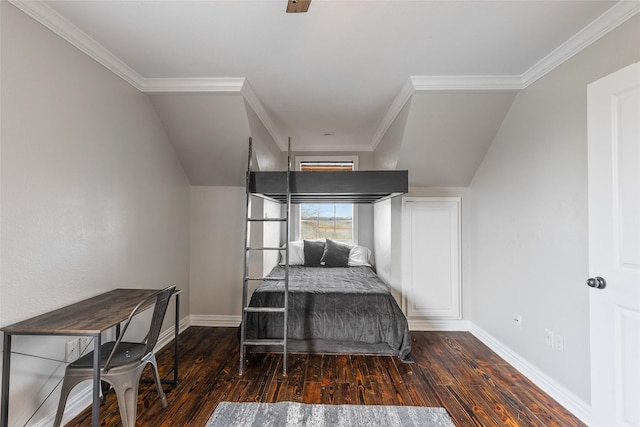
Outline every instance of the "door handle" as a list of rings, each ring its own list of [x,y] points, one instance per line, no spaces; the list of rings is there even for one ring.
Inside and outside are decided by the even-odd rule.
[[[590,287],[598,289],[604,289],[606,286],[606,282],[604,278],[598,276],[594,278],[589,278],[586,283]]]

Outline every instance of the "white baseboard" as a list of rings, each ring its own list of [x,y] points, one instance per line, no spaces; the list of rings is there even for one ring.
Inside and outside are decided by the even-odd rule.
[[[469,331],[470,326],[468,321],[460,319],[449,320],[421,319],[408,319],[409,331]]]
[[[409,329],[417,331],[469,331],[469,322],[464,320],[436,320],[414,319],[408,319]],[[195,326],[220,327],[236,327],[241,324],[241,315],[191,315],[190,320],[190,325]]]
[[[92,404],[92,382],[81,383],[81,384],[74,388],[67,401],[61,423],[64,426],[75,417]],[[49,427],[53,425],[56,413],[52,412],[42,419],[32,425],[32,427]]]
[[[170,327],[159,335],[158,342],[154,350],[156,353],[161,349],[168,344],[174,339],[175,333],[174,334],[175,329],[174,327]],[[179,329],[178,333],[180,334],[190,326],[191,326],[190,320],[190,316],[186,316],[180,320],[178,325]]]
[[[508,347],[491,335],[473,323],[469,322],[470,327],[469,331],[477,338],[516,369],[524,375],[560,404],[575,415],[575,416],[588,425],[591,419],[591,409],[590,405],[572,393]]]
[[[91,382],[86,382],[77,386],[70,395],[65,407],[62,423],[63,426],[83,411],[92,405],[92,393],[93,387]],[[155,350],[156,353],[173,340],[174,336],[175,327],[172,326],[160,334],[158,340]],[[49,414],[45,417],[34,424],[33,427],[50,427],[53,423],[55,419],[55,412]],[[190,326],[190,318],[187,316],[179,321],[179,334]]]
[[[591,406],[576,396],[494,337],[470,321],[466,320],[438,320],[408,319],[409,329],[415,331],[468,331],[539,387],[550,396],[585,423],[589,424],[591,417]],[[240,323],[241,315],[192,315],[182,319],[179,324],[180,332],[191,326],[226,327],[237,327]],[[91,405],[91,383],[73,393],[73,397],[68,400],[63,419],[63,423],[67,422]],[[170,327],[160,335],[156,352],[169,343],[174,338],[174,328]],[[55,413],[44,418],[33,427],[46,427],[52,425]]]
[[[190,324],[193,326],[222,327],[238,327],[241,322],[241,315],[190,315]]]
[[[591,417],[591,406],[566,389],[536,367],[506,346],[490,334],[480,328],[471,321],[463,320],[440,320],[408,319],[409,329],[413,331],[468,331],[539,387],[546,393],[581,420],[589,425]]]

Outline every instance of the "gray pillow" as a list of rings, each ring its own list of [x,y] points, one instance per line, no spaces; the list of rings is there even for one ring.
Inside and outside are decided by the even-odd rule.
[[[351,250],[351,246],[328,239],[327,239],[324,246],[324,251],[320,260],[320,264],[327,267],[348,267],[349,255]]]
[[[312,241],[304,240],[304,266],[311,267],[316,267],[321,265],[320,261],[323,255],[324,250],[325,242],[321,241]]]

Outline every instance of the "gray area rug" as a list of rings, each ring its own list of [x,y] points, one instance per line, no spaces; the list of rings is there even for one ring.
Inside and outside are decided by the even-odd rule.
[[[397,426],[456,427],[444,408],[405,406],[355,405],[336,405],[304,404],[292,402],[268,403],[243,403],[221,402],[207,423],[206,427],[249,426],[274,426],[291,427],[306,426],[321,427],[384,426],[393,427]]]

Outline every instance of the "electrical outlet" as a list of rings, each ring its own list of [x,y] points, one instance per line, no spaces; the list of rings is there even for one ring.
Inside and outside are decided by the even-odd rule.
[[[79,357],[79,341],[77,338],[66,343],[65,350],[65,362],[69,363],[74,361],[78,359]]]
[[[564,350],[564,343],[562,335],[556,334],[554,336],[554,347],[556,351],[563,352]]]
[[[517,327],[522,328],[522,315],[516,315],[513,319]]]
[[[553,331],[549,330],[550,329],[545,329],[545,333],[546,333],[545,339],[546,345],[553,348],[554,346],[554,335]]]
[[[79,338],[79,353],[80,355],[84,354],[87,350],[91,342],[92,338],[88,336],[83,336]]]

